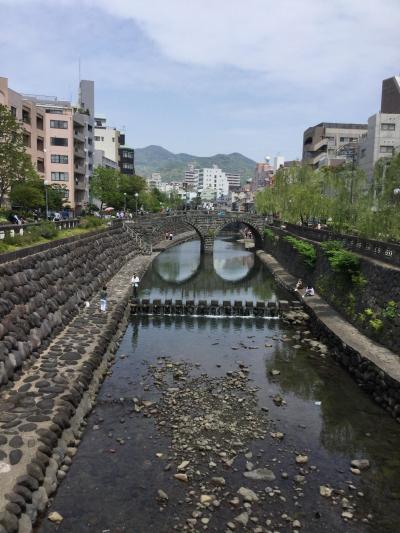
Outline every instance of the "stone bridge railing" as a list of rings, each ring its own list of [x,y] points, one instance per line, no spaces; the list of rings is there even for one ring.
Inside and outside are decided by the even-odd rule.
[[[352,235],[347,235],[321,229],[319,230],[315,228],[300,226],[288,223],[285,226],[286,231],[304,238],[320,242],[331,240],[341,241],[346,248],[365,256],[371,257],[396,266],[400,266],[400,244],[374,240]]]

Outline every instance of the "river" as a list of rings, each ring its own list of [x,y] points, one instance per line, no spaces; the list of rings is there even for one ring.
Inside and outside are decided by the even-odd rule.
[[[399,532],[398,513],[400,509],[400,426],[373,402],[328,355],[314,350],[298,340],[309,335],[305,325],[296,329],[278,319],[159,317],[132,317],[116,356],[116,360],[99,393],[96,406],[88,419],[83,438],[67,476],[60,486],[50,510],[59,512],[64,518],[58,527],[44,518],[36,530],[42,532],[165,533],[174,531],[333,532]],[[151,298],[241,300],[269,300],[287,297],[256,256],[229,237],[216,240],[214,255],[201,256],[199,242],[193,241],[171,248],[157,257],[140,283],[140,296]],[[358,474],[351,473],[350,464],[353,459],[368,459],[370,467]],[[254,472],[263,474],[263,480],[253,480]],[[320,495],[321,487],[327,487],[329,496]],[[242,487],[252,493],[237,492]]]

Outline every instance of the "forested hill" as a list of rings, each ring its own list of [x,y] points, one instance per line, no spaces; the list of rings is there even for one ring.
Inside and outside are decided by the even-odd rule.
[[[164,181],[182,180],[188,164],[193,164],[197,167],[202,168],[210,167],[215,164],[225,171],[239,171],[242,175],[242,183],[253,176],[256,163],[252,160],[239,153],[223,154],[218,154],[208,157],[201,157],[183,153],[175,154],[159,146],[152,145],[144,148],[135,148],[135,165],[136,173],[145,177],[149,177],[154,172],[160,172]]]

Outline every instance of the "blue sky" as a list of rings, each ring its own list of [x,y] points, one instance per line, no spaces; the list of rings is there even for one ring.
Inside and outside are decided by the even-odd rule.
[[[280,153],[289,159],[301,156],[302,130],[321,121],[366,122],[368,117],[379,110],[381,80],[400,73],[400,1],[394,0],[200,0],[0,0],[0,75],[8,77],[10,87],[24,93],[55,95],[61,98],[75,98],[78,79],[78,61],[80,57],[82,78],[96,80],[96,112],[107,116],[110,124],[126,129],[128,143],[135,148],[157,143],[174,152],[185,152],[203,156],[237,151],[257,160]]]

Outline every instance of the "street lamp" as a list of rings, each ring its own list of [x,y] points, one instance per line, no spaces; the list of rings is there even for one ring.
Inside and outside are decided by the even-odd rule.
[[[125,192],[123,193],[124,197],[124,218],[126,215],[126,201],[127,193]]]
[[[133,195],[135,196],[136,206],[136,217],[138,213],[138,198],[139,194],[137,192]]]
[[[47,221],[49,217],[48,202],[48,187],[49,183],[46,179],[44,182],[45,191],[45,195],[46,213],[46,221]]]

